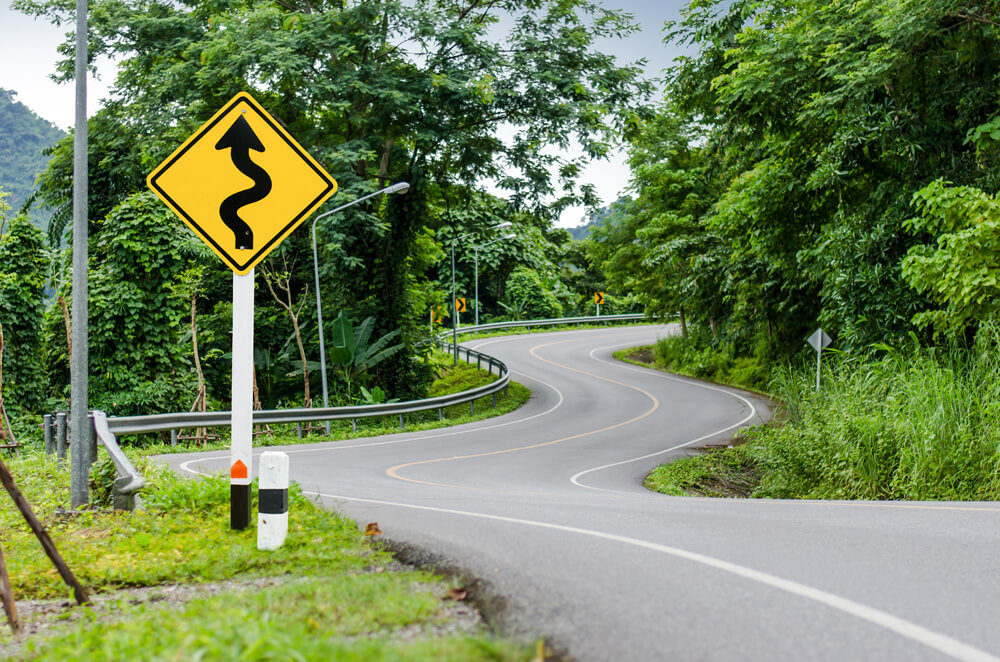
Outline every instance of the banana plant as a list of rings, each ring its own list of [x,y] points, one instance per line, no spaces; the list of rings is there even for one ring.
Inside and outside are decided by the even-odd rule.
[[[374,327],[375,317],[369,316],[356,328],[341,310],[333,324],[333,342],[330,352],[330,359],[341,371],[347,381],[347,393],[351,394],[351,384],[354,379],[369,369],[403,349],[403,343],[388,344],[401,334],[398,328],[370,343],[371,335]]]

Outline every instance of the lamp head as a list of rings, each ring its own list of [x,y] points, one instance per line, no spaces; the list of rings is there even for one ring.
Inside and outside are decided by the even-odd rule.
[[[388,187],[384,191],[385,194],[404,193],[408,190],[410,186],[409,183],[404,181],[405,182],[399,182]]]

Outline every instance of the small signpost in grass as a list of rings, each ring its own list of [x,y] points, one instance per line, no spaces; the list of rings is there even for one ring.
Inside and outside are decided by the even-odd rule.
[[[832,340],[820,327],[806,340],[816,350],[817,354],[816,385],[816,391],[820,391],[821,363],[821,358],[822,350],[831,344]]]

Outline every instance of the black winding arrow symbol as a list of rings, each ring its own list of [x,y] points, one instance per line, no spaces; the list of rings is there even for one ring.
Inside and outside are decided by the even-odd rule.
[[[243,116],[239,116],[214,147],[218,150],[231,149],[231,159],[238,170],[255,181],[253,187],[236,193],[226,198],[220,205],[219,213],[222,220],[235,234],[235,249],[253,249],[253,230],[237,213],[240,208],[263,199],[269,194],[272,188],[272,181],[266,171],[250,159],[250,150],[262,152],[266,149]]]

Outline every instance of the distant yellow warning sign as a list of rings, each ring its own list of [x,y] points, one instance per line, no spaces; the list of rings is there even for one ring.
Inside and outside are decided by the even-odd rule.
[[[237,274],[246,274],[337,190],[337,183],[248,93],[239,93],[191,136],[147,177],[147,185]]]

